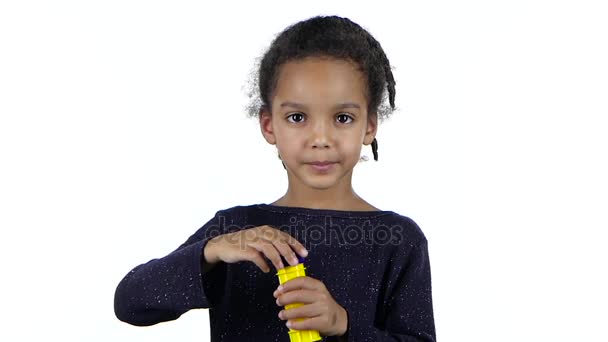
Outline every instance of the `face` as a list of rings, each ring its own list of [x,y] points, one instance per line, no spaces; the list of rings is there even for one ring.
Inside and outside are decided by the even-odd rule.
[[[289,62],[281,66],[276,89],[272,101],[272,113],[260,112],[260,124],[263,135],[270,144],[275,144],[287,169],[290,180],[315,189],[325,189],[347,182],[349,187],[353,169],[359,160],[362,146],[371,144],[376,132],[376,116],[367,114],[367,103],[365,95],[367,88],[364,76],[353,63],[343,60],[315,58],[308,58],[301,60]],[[314,165],[319,162],[328,162],[328,165]]]

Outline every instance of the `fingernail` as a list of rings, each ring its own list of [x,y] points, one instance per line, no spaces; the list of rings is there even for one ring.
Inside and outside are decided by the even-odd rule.
[[[278,292],[279,290],[279,292],[283,290],[283,288],[281,284],[277,289]]]
[[[291,322],[289,321],[287,321],[286,325],[287,327],[291,327]]]
[[[276,304],[280,306],[279,300],[277,297]]]
[[[305,258],[308,254],[308,252],[305,248],[303,251],[303,255]]]

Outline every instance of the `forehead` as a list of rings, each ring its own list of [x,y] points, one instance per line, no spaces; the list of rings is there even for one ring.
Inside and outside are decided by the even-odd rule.
[[[281,66],[275,93],[276,98],[308,103],[332,103],[342,101],[357,101],[363,103],[365,99],[366,87],[364,75],[355,63],[343,60],[313,57],[300,60],[287,62]]]

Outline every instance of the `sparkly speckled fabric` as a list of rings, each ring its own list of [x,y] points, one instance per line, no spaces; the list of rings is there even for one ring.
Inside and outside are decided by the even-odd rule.
[[[273,264],[266,260],[272,272],[264,273],[252,262],[220,263],[203,275],[201,271],[202,251],[208,240],[218,235],[262,225],[269,225],[289,233],[303,243],[309,252],[305,260],[306,274],[323,282],[335,300],[347,310],[349,319],[347,341],[435,341],[430,268],[426,238],[416,223],[411,219],[391,211],[348,211],[255,204],[247,206],[237,206],[217,212],[215,216],[172,253],[137,266],[126,275],[118,285],[115,294],[115,313],[120,320],[134,325],[145,326],[176,319],[189,310],[197,308],[209,308],[211,341],[264,341],[289,342],[288,329],[277,313],[283,308],[276,305],[273,293],[279,284]],[[324,337],[322,341],[339,341],[334,337]]]

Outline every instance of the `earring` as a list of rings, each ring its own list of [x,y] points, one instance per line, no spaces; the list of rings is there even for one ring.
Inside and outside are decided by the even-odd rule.
[[[378,143],[376,138],[374,138],[371,144],[372,148],[372,150],[375,162],[376,161],[378,161],[378,151],[377,153],[378,147]]]

